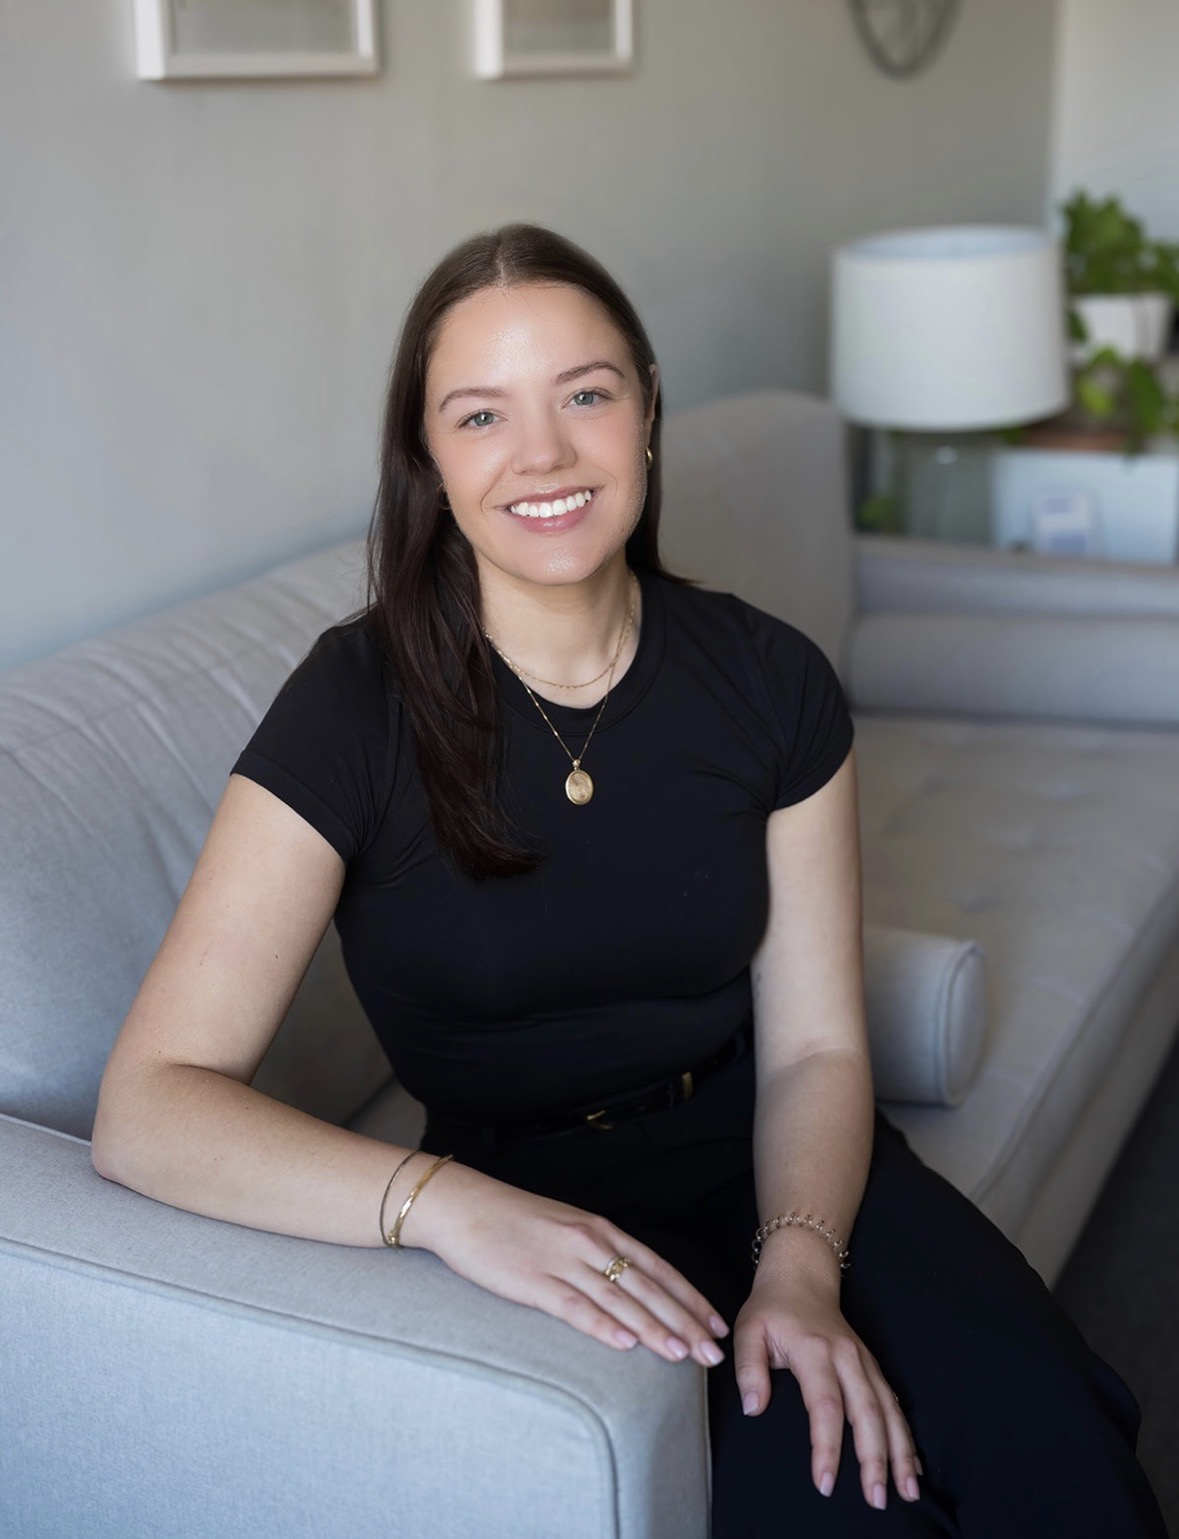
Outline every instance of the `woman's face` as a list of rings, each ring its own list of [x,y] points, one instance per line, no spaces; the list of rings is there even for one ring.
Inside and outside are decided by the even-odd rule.
[[[427,367],[424,434],[457,523],[474,550],[482,584],[566,585],[585,581],[624,558],[624,547],[640,516],[646,495],[646,456],[657,385],[654,369],[648,407],[627,343],[602,305],[583,291],[567,284],[531,284],[483,289],[454,306],[444,320]]]

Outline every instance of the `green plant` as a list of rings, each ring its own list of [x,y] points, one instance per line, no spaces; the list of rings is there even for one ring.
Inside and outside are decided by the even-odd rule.
[[[1115,196],[1098,203],[1079,191],[1061,208],[1065,221],[1065,262],[1069,296],[1163,293],[1179,304],[1179,244],[1148,239],[1141,222],[1129,215]],[[1081,424],[1094,423],[1124,431],[1128,453],[1140,452],[1148,439],[1156,435],[1179,432],[1179,394],[1170,393],[1156,366],[1142,358],[1127,358],[1111,347],[1102,347],[1074,370],[1075,415]],[[1069,338],[1076,343],[1089,340],[1081,314],[1070,304],[1068,315]]]
[[[1123,429],[1127,436],[1127,452],[1140,453],[1147,440],[1157,435],[1179,433],[1179,394],[1169,393],[1155,366],[1139,358],[1127,359],[1113,348],[1106,347],[1098,350],[1089,360],[1074,371],[1074,391],[1081,414],[1090,421]]]
[[[1061,209],[1065,219],[1065,253],[1069,295],[1165,293],[1179,304],[1179,244],[1148,239],[1141,222],[1128,214],[1115,196],[1098,203],[1079,191]]]

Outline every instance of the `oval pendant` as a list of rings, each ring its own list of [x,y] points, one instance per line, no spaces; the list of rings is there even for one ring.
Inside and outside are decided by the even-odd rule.
[[[583,770],[579,768],[571,771],[565,782],[565,792],[570,802],[578,806],[584,805],[590,801],[594,793],[594,787],[591,777]]]

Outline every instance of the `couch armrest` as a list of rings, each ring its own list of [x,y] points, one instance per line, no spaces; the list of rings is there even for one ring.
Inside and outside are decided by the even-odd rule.
[[[864,615],[852,629],[844,662],[848,691],[856,709],[1115,724],[1127,727],[1179,727],[1179,616],[1046,616],[909,613]]]
[[[705,1377],[698,1365],[665,1363],[646,1352],[616,1353],[539,1312],[500,1299],[463,1280],[432,1255],[330,1246],[243,1229],[174,1210],[104,1181],[92,1170],[87,1143],[28,1124],[0,1117],[0,1313],[5,1321],[0,1412],[0,1533],[80,1533],[94,1539],[163,1532],[181,1539],[281,1534],[286,1539],[351,1539],[362,1533],[446,1534],[454,1539],[548,1539],[553,1535],[705,1539],[709,1499]]]
[[[1179,725],[1179,568],[1062,559],[882,536],[856,537],[859,614],[845,643],[844,675],[852,702],[861,709],[1102,722],[1151,727]]]
[[[887,536],[858,535],[855,540],[859,613],[889,612],[989,615],[1126,616],[1167,616],[1179,620],[1179,568],[1078,559],[1068,559]]]

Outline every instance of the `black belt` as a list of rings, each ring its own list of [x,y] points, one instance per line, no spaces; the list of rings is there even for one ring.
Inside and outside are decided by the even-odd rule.
[[[752,1025],[748,1023],[736,1032],[718,1052],[671,1078],[628,1097],[542,1119],[469,1119],[441,1111],[437,1115],[441,1121],[480,1135],[489,1142],[519,1138],[543,1137],[587,1126],[603,1132],[611,1130],[615,1123],[672,1107],[691,1098],[698,1086],[725,1067],[743,1057],[752,1044]]]

